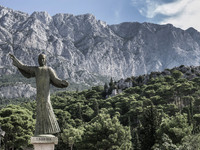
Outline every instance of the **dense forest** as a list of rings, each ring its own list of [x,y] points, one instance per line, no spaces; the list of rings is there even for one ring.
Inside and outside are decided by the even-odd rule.
[[[147,82],[143,83],[140,80],[132,78],[133,86],[129,88],[123,89],[123,92],[111,97],[107,96],[114,86],[114,82],[111,80],[107,87],[103,86],[99,86],[93,87],[87,90],[79,91],[69,91],[57,92],[51,96],[51,101],[61,129],[60,133],[56,135],[59,139],[59,143],[56,147],[56,150],[65,150],[69,149],[78,150],[198,150],[200,146],[200,78],[196,76],[192,78],[185,78],[183,72],[172,68],[170,75],[160,75],[149,78]],[[30,138],[33,134],[35,121],[35,110],[36,104],[34,100],[24,100],[15,104],[2,104],[0,112],[0,121],[1,127],[6,133],[1,140],[2,149],[24,149],[27,147],[31,147],[30,143]]]

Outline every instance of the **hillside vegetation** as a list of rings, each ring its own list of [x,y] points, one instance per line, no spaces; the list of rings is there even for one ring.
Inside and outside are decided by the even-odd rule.
[[[59,143],[56,147],[57,150],[67,149],[82,150],[97,150],[95,149],[104,150],[176,150],[197,150],[200,146],[200,87],[200,79],[197,75],[192,78],[185,78],[184,74],[176,68],[172,70],[169,70],[172,74],[149,78],[145,84],[142,83],[138,84],[135,79],[134,81],[133,87],[123,89],[123,92],[115,96],[106,98],[107,92],[102,86],[92,87],[91,89],[78,92],[71,92],[67,91],[63,92],[59,92],[51,96],[51,101],[62,132],[55,136],[59,136]],[[18,135],[19,131],[24,132],[20,127],[23,122],[27,123],[27,134],[28,138],[32,135],[35,117],[35,101],[5,106],[0,110],[0,121],[2,129],[6,132],[3,142],[4,147],[9,148],[9,146],[13,146],[17,149],[23,148],[29,146],[28,139],[24,137],[24,134]],[[22,145],[9,145],[12,141],[16,142],[20,138]],[[19,110],[23,110],[27,112],[22,115],[17,115],[22,113]],[[20,130],[11,130],[14,128],[19,129]],[[14,118],[12,114],[16,114]]]

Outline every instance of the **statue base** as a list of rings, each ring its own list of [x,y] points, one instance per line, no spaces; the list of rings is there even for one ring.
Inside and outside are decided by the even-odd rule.
[[[46,134],[44,135],[39,135],[32,137],[31,138],[31,144],[35,145],[34,146],[34,150],[54,150],[55,143],[56,144],[58,144],[58,138],[52,135]]]

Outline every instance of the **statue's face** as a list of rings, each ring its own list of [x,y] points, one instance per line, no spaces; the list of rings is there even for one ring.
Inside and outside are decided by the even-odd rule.
[[[44,54],[40,54],[38,58],[39,65],[41,66],[45,66],[46,64],[46,56]]]

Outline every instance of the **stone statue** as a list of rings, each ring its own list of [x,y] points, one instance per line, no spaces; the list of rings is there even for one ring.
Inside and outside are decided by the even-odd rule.
[[[64,80],[59,79],[54,71],[51,67],[46,66],[46,57],[44,54],[40,54],[38,58],[39,66],[29,66],[25,65],[17,59],[14,55],[10,54],[9,54],[11,59],[13,60],[13,65],[17,67],[24,77],[30,78],[31,77],[35,77],[36,79],[37,96],[36,97],[37,103],[36,114],[36,118],[35,135],[47,134],[51,134],[60,132],[60,129],[58,123],[54,114],[52,106],[50,100],[50,84],[60,88],[64,88],[68,86],[68,82]]]

